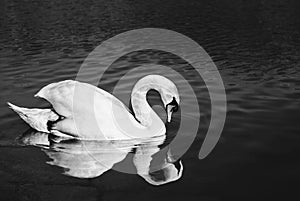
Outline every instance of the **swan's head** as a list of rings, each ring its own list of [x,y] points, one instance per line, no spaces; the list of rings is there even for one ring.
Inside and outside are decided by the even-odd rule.
[[[180,100],[178,91],[176,85],[169,79],[163,76],[159,75],[147,75],[139,80],[135,85],[132,91],[132,94],[131,99],[133,108],[137,117],[141,119],[143,119],[139,113],[144,113],[139,110],[145,110],[139,106],[143,106],[143,101],[146,100],[146,95],[149,90],[153,89],[159,92],[167,114],[167,121],[169,122],[171,121],[172,113],[177,111],[179,107]]]

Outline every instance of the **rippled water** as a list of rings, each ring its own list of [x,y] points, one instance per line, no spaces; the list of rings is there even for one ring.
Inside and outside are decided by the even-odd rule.
[[[95,1],[68,0],[64,1],[5,0],[0,3],[0,135],[0,184],[1,200],[151,200],[254,200],[277,198],[291,199],[296,193],[297,182],[299,181],[299,153],[300,81],[299,59],[300,47],[299,35],[300,21],[298,1],[264,0],[243,1],[239,0],[228,0],[218,1],[212,0],[170,1],[103,0]],[[28,126],[15,114],[7,108],[6,101],[28,107],[45,107],[49,104],[32,96],[42,87],[49,83],[66,79],[74,79],[80,66],[89,53],[104,40],[124,31],[145,27],[156,27],[170,29],[186,35],[200,44],[210,55],[220,71],[226,88],[228,103],[228,111],[225,127],[220,140],[213,152],[204,160],[198,160],[198,153],[210,121],[210,100],[203,81],[189,72],[189,65],[184,61],[170,54],[152,50],[135,52],[123,57],[115,62],[100,86],[109,92],[122,73],[135,66],[146,63],[153,63],[166,65],[185,70],[185,76],[195,88],[201,111],[201,120],[199,132],[194,143],[183,157],[184,173],[180,180],[165,186],[153,187],[135,175],[110,171],[95,179],[78,179],[62,175],[63,169],[45,164],[49,160],[48,156],[37,147],[21,146],[15,140],[28,130]],[[150,100],[158,101],[157,94],[152,94]],[[167,129],[176,129],[177,120]]]

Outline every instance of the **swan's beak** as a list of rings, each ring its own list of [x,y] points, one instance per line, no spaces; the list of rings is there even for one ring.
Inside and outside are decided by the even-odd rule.
[[[166,109],[167,111],[167,122],[170,123],[171,121],[172,114],[173,112],[173,107],[175,106],[169,105],[168,105]]]
[[[171,122],[172,113],[177,111],[178,109],[178,104],[175,98],[173,97],[172,101],[166,105],[167,118],[167,122]]]

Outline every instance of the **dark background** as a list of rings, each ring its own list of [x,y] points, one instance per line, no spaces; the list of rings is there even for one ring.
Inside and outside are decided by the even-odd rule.
[[[300,32],[300,2],[296,0],[175,0],[62,0],[1,0],[0,5],[0,175],[0,200],[163,200],[288,200],[297,200],[300,176],[299,164],[300,72]],[[199,43],[210,55],[220,71],[226,88],[228,103],[228,110],[226,124],[219,143],[212,153],[204,160],[199,160],[197,156],[203,137],[199,131],[199,137],[182,159],[185,167],[183,177],[177,182],[158,187],[151,186],[136,176],[111,171],[98,178],[87,180],[81,180],[61,175],[61,169],[46,164],[47,156],[36,147],[21,147],[15,143],[15,139],[27,130],[28,126],[6,107],[6,101],[29,107],[47,105],[43,101],[34,99],[33,95],[40,87],[52,82],[65,79],[74,79],[81,64],[88,54],[103,41],[119,33],[130,30],[144,27],[165,28],[184,34]],[[207,127],[210,121],[204,120],[203,127]]]

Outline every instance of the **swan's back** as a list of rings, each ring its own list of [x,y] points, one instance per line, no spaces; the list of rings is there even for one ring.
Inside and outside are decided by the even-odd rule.
[[[115,97],[109,93],[95,86],[86,83],[82,83],[77,81],[71,80],[67,80],[59,82],[50,84],[42,88],[35,96],[36,97],[43,98],[50,102],[57,113],[63,116],[68,117],[72,115],[72,109],[80,109],[80,110],[84,109],[86,111],[94,108],[89,105],[94,100],[94,96],[98,96],[100,98],[104,101],[112,102],[117,106],[124,107],[124,104]],[[76,102],[73,101],[76,97]]]

